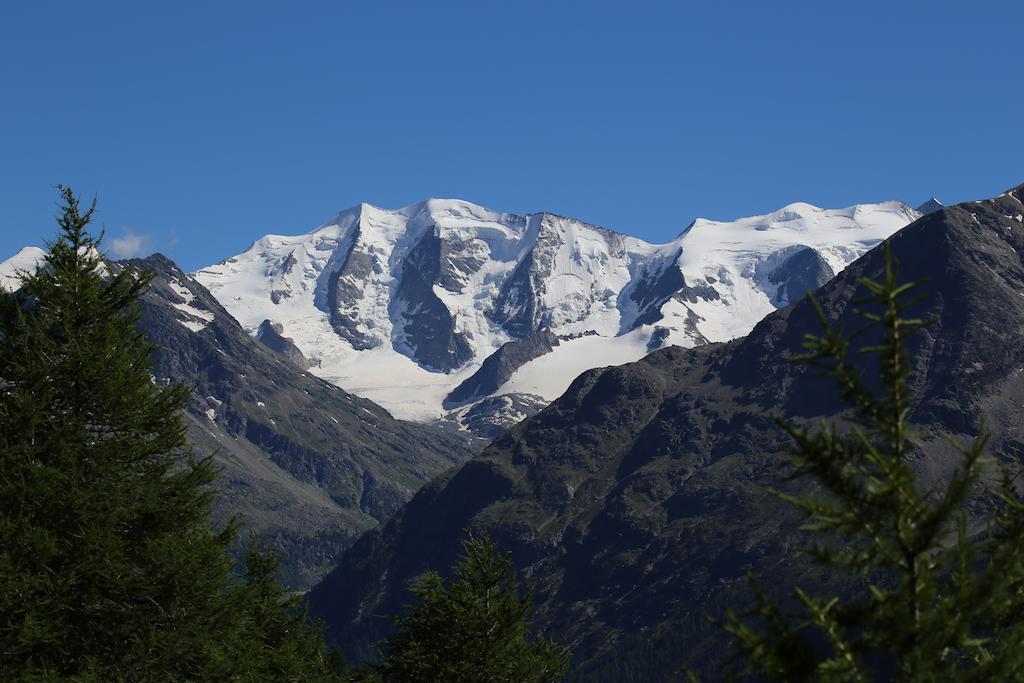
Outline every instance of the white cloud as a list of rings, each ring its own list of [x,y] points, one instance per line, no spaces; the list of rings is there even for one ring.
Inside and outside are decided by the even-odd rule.
[[[125,228],[123,236],[117,237],[111,237],[105,240],[111,254],[117,258],[129,258],[137,256],[147,255],[151,248],[153,240],[151,235],[146,233],[136,233],[130,229]]]

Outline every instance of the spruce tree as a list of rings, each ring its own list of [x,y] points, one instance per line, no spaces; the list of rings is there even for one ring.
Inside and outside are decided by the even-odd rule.
[[[181,413],[189,393],[185,386],[157,384],[150,373],[155,348],[138,329],[139,299],[150,277],[106,262],[99,241],[87,231],[95,206],[83,210],[70,188],[60,187],[59,235],[35,273],[25,273],[17,292],[0,294],[0,669],[5,680],[64,678],[87,680],[181,680],[252,679],[248,674],[266,667],[273,653],[245,659],[250,640],[267,640],[262,632],[275,621],[254,608],[275,597],[261,586],[269,580],[259,562],[250,560],[251,583],[238,585],[227,551],[235,539],[234,524],[213,532],[209,519],[215,472],[209,459],[196,459],[188,448]],[[317,676],[326,671],[322,654],[311,657],[308,671]],[[288,638],[270,636],[272,650]],[[303,640],[309,632],[292,630]]]
[[[300,596],[288,592],[278,581],[279,552],[261,548],[257,535],[253,534],[244,554],[242,578],[230,598],[241,623],[236,633],[239,646],[228,649],[231,678],[259,681],[281,681],[344,680],[346,667],[339,650],[333,648],[327,658],[321,633],[309,626],[307,610]]]
[[[385,642],[386,655],[377,671],[386,681],[398,683],[445,683],[453,681],[472,683],[547,683],[561,680],[568,666],[568,655],[550,641],[529,638],[527,621],[532,609],[532,594],[528,591],[523,594],[508,557],[499,553],[488,536],[470,536],[463,541],[464,554],[456,565],[453,579],[448,582],[432,571],[419,578],[411,590],[418,602],[408,607],[406,614],[395,618],[398,631]]]
[[[1024,680],[1024,503],[1017,493],[1015,478],[1004,468],[1001,477],[988,476],[984,451],[987,438],[984,430],[967,446],[948,440],[963,455],[959,470],[940,488],[926,489],[918,478],[911,456],[928,459],[907,420],[913,404],[908,382],[911,367],[906,349],[907,339],[927,324],[907,315],[920,283],[901,283],[887,242],[882,280],[859,280],[868,295],[854,303],[878,341],[859,350],[877,359],[878,383],[866,382],[850,354],[851,338],[827,323],[820,307],[814,302],[826,331],[820,336],[808,335],[802,360],[834,379],[850,411],[852,425],[827,424],[814,428],[781,422],[792,439],[793,478],[810,478],[821,493],[809,496],[779,495],[807,515],[806,530],[814,536],[808,556],[832,578],[842,578],[848,590],[817,596],[797,588],[790,609],[758,590],[758,606],[745,615],[729,614],[726,627],[734,636],[748,673],[784,681],[1005,681]],[[981,489],[987,490],[989,516],[982,521],[983,533],[970,534],[965,505]]]

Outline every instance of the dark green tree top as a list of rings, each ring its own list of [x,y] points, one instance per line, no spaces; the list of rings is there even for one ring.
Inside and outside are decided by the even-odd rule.
[[[559,681],[566,671],[568,656],[562,649],[545,640],[530,638],[528,631],[528,618],[532,610],[531,593],[523,594],[508,557],[498,553],[496,546],[487,536],[469,536],[463,543],[464,553],[456,566],[453,580],[446,581],[433,571],[418,579],[411,591],[418,602],[408,607],[406,614],[395,619],[398,631],[385,643],[386,655],[378,670],[386,681],[427,683],[459,681],[469,683],[545,683]]]

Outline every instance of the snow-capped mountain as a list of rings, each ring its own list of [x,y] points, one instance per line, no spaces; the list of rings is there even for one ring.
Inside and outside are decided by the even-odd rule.
[[[291,341],[317,375],[386,407],[398,417],[426,420],[470,415],[466,407],[489,397],[510,396],[507,400],[488,402],[518,415],[559,396],[580,373],[591,368],[634,361],[664,344],[691,346],[743,336],[767,314],[817,288],[874,245],[920,216],[917,210],[896,201],[831,210],[798,203],[769,214],[725,222],[697,219],[674,240],[657,245],[570,218],[547,213],[518,215],[496,212],[464,201],[431,199],[395,211],[364,204],[342,212],[312,232],[295,236],[265,235],[241,254],[196,272],[195,276],[252,335],[272,327],[278,337]]]
[[[21,273],[28,272],[34,272],[38,263],[42,260],[46,253],[42,248],[31,246],[21,248],[15,255],[0,263],[0,288],[11,291],[17,288]]]

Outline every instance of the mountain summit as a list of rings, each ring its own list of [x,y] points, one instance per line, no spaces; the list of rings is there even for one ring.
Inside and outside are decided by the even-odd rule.
[[[829,579],[809,572],[798,552],[802,516],[769,493],[773,488],[794,492],[784,451],[792,444],[771,416],[804,423],[839,417],[843,408],[830,381],[789,360],[802,352],[806,335],[822,332],[815,308],[804,299],[766,317],[746,337],[725,343],[657,350],[638,362],[584,373],[552,405],[508,431],[472,460],[427,484],[385,524],[361,537],[331,574],[308,595],[314,614],[325,619],[328,636],[357,659],[373,654],[371,647],[391,626],[375,615],[400,612],[412,577],[452,566],[465,529],[485,531],[507,551],[535,589],[537,630],[574,650],[572,682],[676,681],[679,668],[687,665],[716,680],[730,643],[726,633],[707,624],[706,615],[721,617],[727,607],[742,611],[753,604],[746,577],[751,573],[780,594]],[[902,281],[929,280],[922,299],[908,316],[936,321],[910,342],[916,405],[908,417],[920,435],[914,459],[927,490],[957,470],[962,458],[939,434],[974,436],[982,414],[992,434],[989,452],[1018,459],[1024,451],[1024,185],[993,199],[947,207],[919,219],[891,239]],[[817,291],[816,297],[828,319],[850,331],[862,327],[855,313],[859,277],[880,278],[884,265],[882,251],[875,248]]]
[[[15,255],[0,263],[0,288],[11,291],[20,286],[20,274],[33,272],[46,253],[43,249],[32,246],[27,246],[21,249]]]
[[[918,212],[923,215],[927,215],[941,209],[945,206],[938,199],[933,196],[917,208]]]
[[[830,210],[799,203],[769,214],[725,222],[698,219],[667,244],[654,244],[551,212],[522,215],[497,212],[465,201],[432,199],[392,211],[365,204],[341,212],[321,227],[300,236],[263,236],[242,253],[194,274],[252,335],[267,324],[294,343],[313,373],[380,404],[399,417],[433,421],[447,414],[465,428],[488,406],[504,414],[485,423],[507,426],[562,394],[577,375],[590,368],[636,361],[652,350],[669,344],[690,347],[744,335],[765,315],[815,289],[878,242],[921,215],[906,204],[895,201]]]

